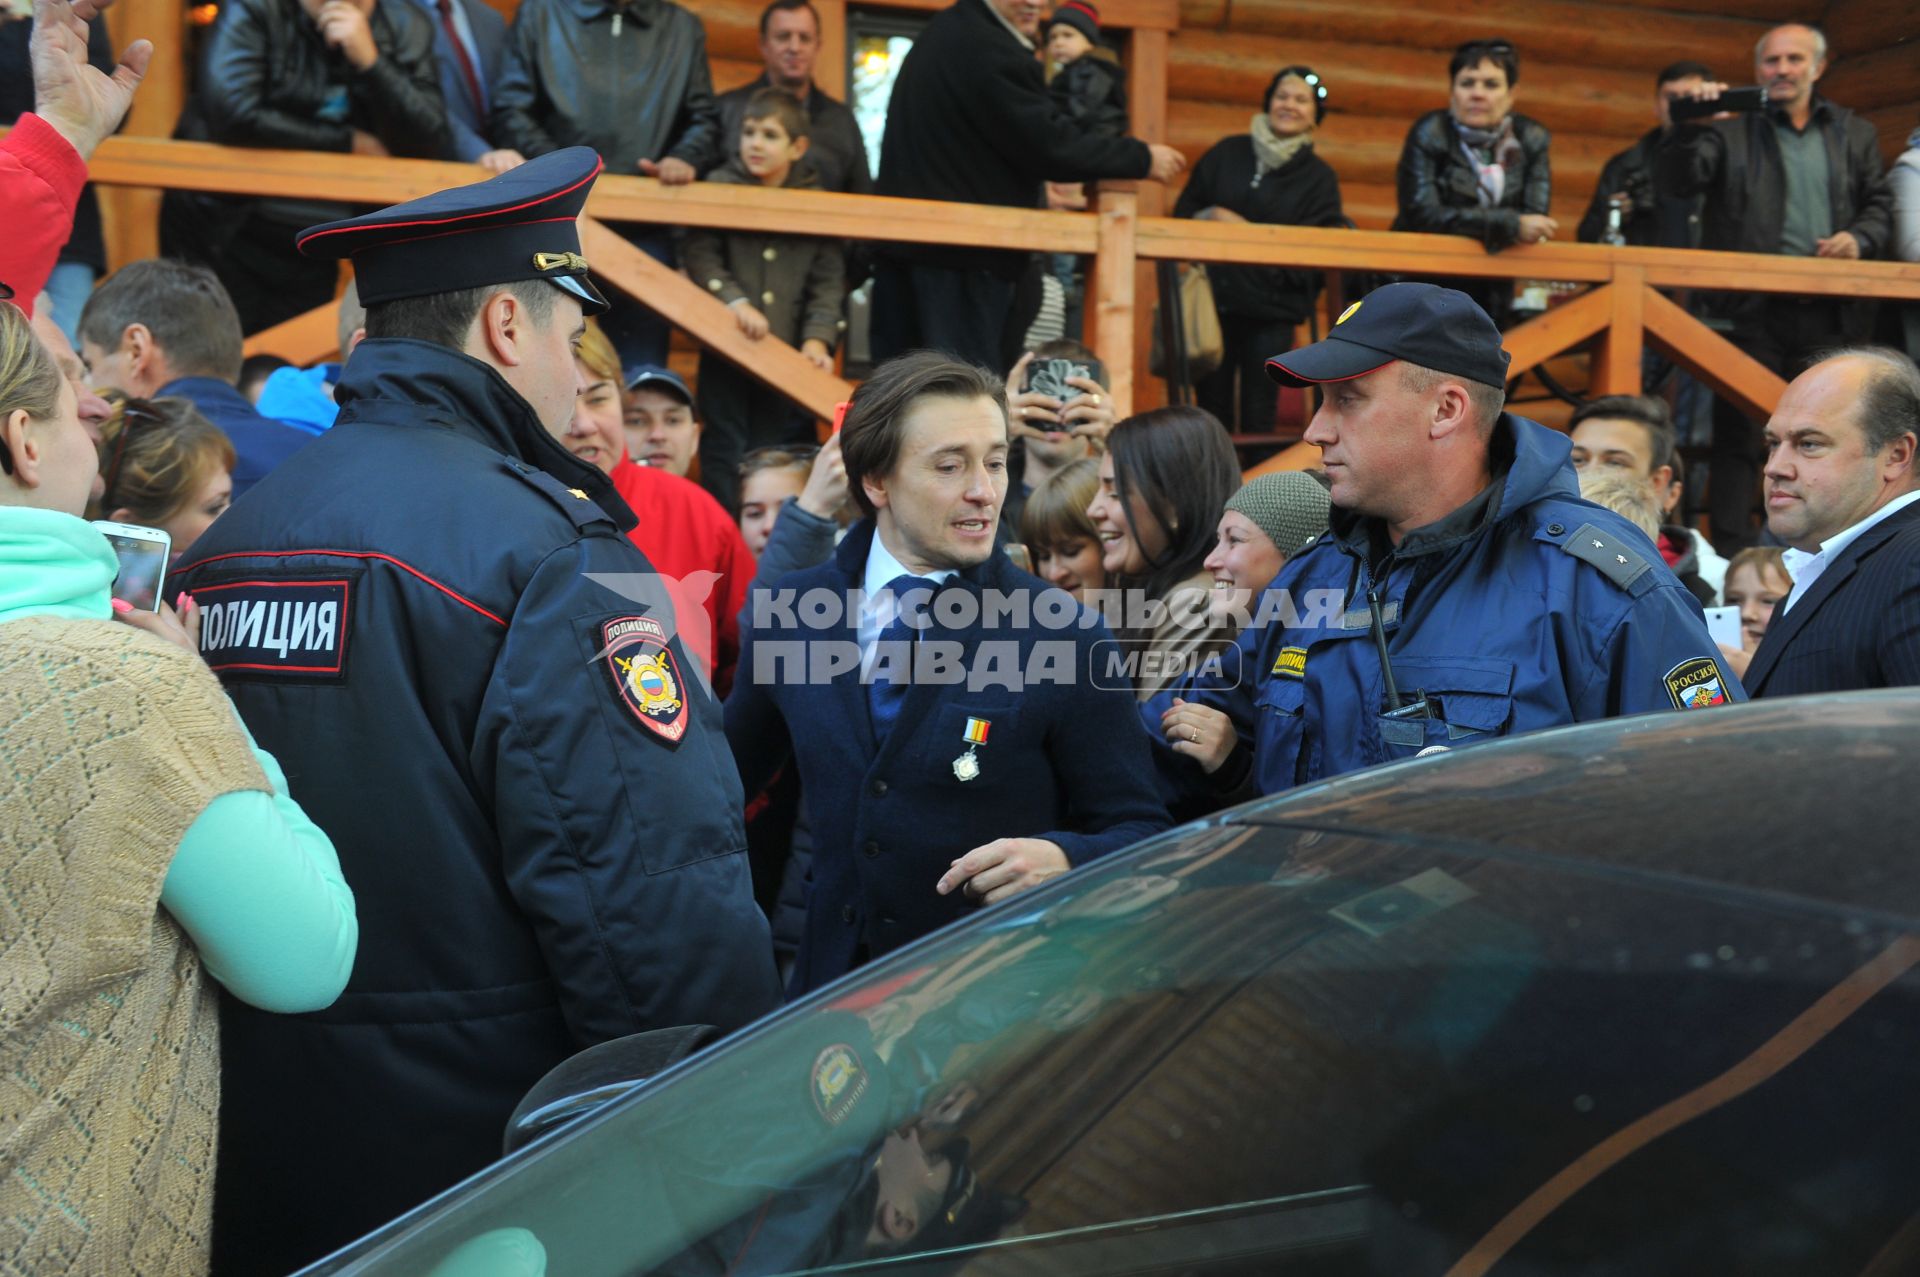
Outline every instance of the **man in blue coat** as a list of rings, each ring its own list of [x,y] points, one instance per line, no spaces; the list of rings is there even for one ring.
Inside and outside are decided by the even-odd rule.
[[[600,298],[588,281],[574,225],[600,163],[590,150],[559,150],[493,179],[303,233],[303,253],[353,257],[369,332],[342,370],[339,420],[213,525],[178,573],[200,616],[200,647],[257,739],[281,759],[297,800],[332,838],[361,907],[362,947],[347,991],[327,1013],[292,1018],[226,1005],[213,1267],[222,1274],[283,1273],[313,1261],[490,1163],[518,1098],[548,1070],[582,1048],[625,1034],[690,1023],[737,1029],[778,1004],[768,929],[750,894],[739,788],[715,704],[688,659],[664,588],[642,601],[651,568],[625,535],[635,519],[601,472],[571,455],[550,431],[573,413],[577,381],[572,352]]]
[[[1226,791],[1252,776],[1263,793],[1418,754],[1550,726],[1657,709],[1694,709],[1744,699],[1738,681],[1720,669],[1698,603],[1665,565],[1645,535],[1622,518],[1580,498],[1565,435],[1502,411],[1508,358],[1489,316],[1462,293],[1426,284],[1386,285],[1350,308],[1324,340],[1269,360],[1269,374],[1288,384],[1321,385],[1326,396],[1305,437],[1322,448],[1333,507],[1330,532],[1283,568],[1220,670],[1152,703],[1163,733],[1162,768],[1183,792]]]
[[[968,913],[1166,828],[1147,740],[1128,684],[1096,682],[1096,657],[1114,643],[1099,620],[995,551],[996,526],[1006,491],[1007,423],[999,378],[973,366],[922,351],[883,364],[855,394],[840,436],[849,488],[868,516],[849,533],[830,562],[757,588],[725,723],[747,793],[758,793],[791,755],[798,765],[815,838],[807,921],[791,985],[802,993]]]

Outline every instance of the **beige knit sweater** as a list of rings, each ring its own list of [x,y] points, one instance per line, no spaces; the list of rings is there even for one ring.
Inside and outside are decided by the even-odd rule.
[[[171,859],[189,824],[220,793],[269,788],[216,680],[192,654],[112,622],[30,619],[0,624],[0,1274],[203,1274],[207,1269],[219,1079],[216,1006],[191,943],[157,902]]]

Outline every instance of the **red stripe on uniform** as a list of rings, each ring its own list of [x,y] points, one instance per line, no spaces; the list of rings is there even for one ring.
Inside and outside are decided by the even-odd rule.
[[[209,557],[176,569],[176,573],[191,571],[206,564],[237,558],[277,558],[311,556],[327,556],[382,561],[392,564],[435,588],[469,609],[506,628],[508,624],[504,619],[411,565],[393,556],[374,552],[355,552],[321,549],[274,552],[233,552]]]

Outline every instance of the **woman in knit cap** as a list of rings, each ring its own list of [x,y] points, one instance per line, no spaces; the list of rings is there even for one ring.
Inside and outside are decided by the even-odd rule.
[[[345,986],[358,945],[355,908],[329,840],[292,801],[279,766],[253,743],[194,644],[198,610],[135,612],[111,595],[119,563],[104,536],[80,517],[98,472],[95,445],[77,412],[77,394],[18,310],[0,300],[0,722],[0,1032],[0,1271],[29,1273],[200,1274],[207,1272],[220,1077],[217,1005],[209,974],[240,1000],[273,1012],[311,1012],[330,1006]]]
[[[1327,530],[1330,504],[1327,487],[1317,477],[1304,471],[1262,475],[1247,482],[1228,500],[1217,528],[1217,544],[1202,565],[1213,575],[1214,591],[1211,605],[1214,616],[1243,626],[1251,613],[1255,594],[1271,582],[1288,560]]]

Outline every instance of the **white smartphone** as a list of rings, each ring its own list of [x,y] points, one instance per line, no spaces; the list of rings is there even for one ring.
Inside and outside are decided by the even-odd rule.
[[[140,610],[152,611],[163,594],[164,577],[170,558],[170,535],[162,530],[145,526],[97,520],[92,525],[100,530],[114,548],[120,567],[113,589],[113,597],[121,599]]]
[[[1709,635],[1715,643],[1737,650],[1741,649],[1743,643],[1742,626],[1739,606],[1705,607],[1704,612]]]

